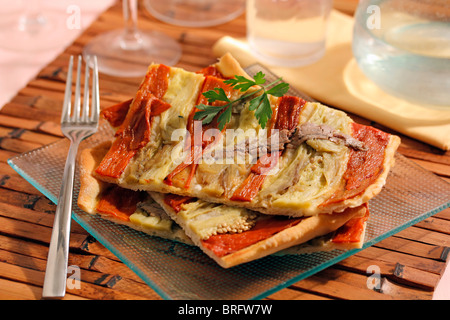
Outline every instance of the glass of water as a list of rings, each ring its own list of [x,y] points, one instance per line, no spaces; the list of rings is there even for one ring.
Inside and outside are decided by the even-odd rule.
[[[324,55],[328,20],[332,5],[332,0],[247,0],[246,14],[247,18],[247,38],[253,54],[262,62],[269,65],[295,67],[310,64],[317,61]]]
[[[355,15],[355,21],[353,43],[353,53],[362,72],[380,88],[391,95],[419,105],[427,106],[450,107],[450,0],[361,0]]]

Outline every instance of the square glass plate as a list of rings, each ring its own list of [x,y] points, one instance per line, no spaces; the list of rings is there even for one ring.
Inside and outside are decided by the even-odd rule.
[[[238,300],[261,299],[296,282],[312,275],[354,254],[360,250],[322,252],[299,255],[274,255],[228,269],[223,269],[196,247],[147,235],[124,226],[118,225],[82,211],[76,206],[79,184],[77,172],[75,184],[73,219],[120,259],[164,299]],[[397,153],[396,163],[390,173],[383,191],[370,202],[371,213],[365,237],[364,249],[450,206],[450,184]],[[16,171],[52,201],[56,204],[69,145],[68,140],[63,139],[57,142],[12,158],[7,161]],[[102,124],[97,133],[82,143],[80,149],[91,147],[111,137],[112,131],[106,124]],[[250,75],[262,70],[269,80],[277,77],[260,65],[254,65],[247,69]],[[296,90],[291,90],[289,93],[309,99]]]

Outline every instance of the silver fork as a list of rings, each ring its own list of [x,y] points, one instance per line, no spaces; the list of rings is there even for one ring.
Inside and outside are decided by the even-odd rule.
[[[74,102],[72,107],[72,82],[73,56],[71,56],[68,70],[62,114],[61,119],[61,128],[62,132],[70,141],[70,146],[64,170],[63,179],[58,199],[51,239],[49,249],[42,296],[45,298],[60,298],[64,297],[66,289],[70,228],[71,218],[76,155],[80,142],[97,131],[99,118],[99,93],[97,59],[93,56],[92,95],[91,104],[89,103],[90,59],[86,58],[84,94],[82,109],[81,107],[80,78],[81,78],[82,62],[81,56],[78,56],[78,61]]]

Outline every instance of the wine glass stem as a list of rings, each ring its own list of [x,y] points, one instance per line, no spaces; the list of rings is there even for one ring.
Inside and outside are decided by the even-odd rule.
[[[121,47],[126,50],[133,50],[138,49],[141,45],[142,41],[137,24],[138,0],[122,0],[123,9],[124,25],[124,31],[121,43]]]

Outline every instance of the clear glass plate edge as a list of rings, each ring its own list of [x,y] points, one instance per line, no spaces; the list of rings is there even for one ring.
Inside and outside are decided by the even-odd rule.
[[[260,300],[289,286],[297,282],[307,278],[367,248],[431,216],[449,207],[450,207],[450,201],[419,216],[414,219],[403,224],[365,243],[361,249],[356,249],[344,251],[333,258],[325,261],[324,263],[318,265],[313,269],[302,273],[280,284],[249,299],[250,300]],[[135,268],[134,264],[118,250],[112,244],[93,228],[92,228],[74,213],[71,217],[78,223],[90,234],[115,255],[126,265],[140,277],[158,294],[165,300],[173,299],[151,279],[143,272],[141,272],[139,268]],[[22,156],[45,149],[53,144],[50,144],[34,150],[18,155],[7,160],[8,164],[19,174],[54,203],[57,204],[57,198],[49,191],[38,183],[31,177],[27,174],[19,167],[15,165],[14,160]],[[420,170],[432,174],[413,162],[410,163],[415,166]],[[398,154],[395,156],[406,158]],[[58,140],[55,144],[60,143]]]
[[[450,207],[450,200],[449,202],[430,211],[410,221],[401,225],[396,228],[389,231],[364,243],[362,248],[345,251],[333,258],[328,260],[321,264],[316,266],[314,269],[304,272],[297,276],[290,279],[284,283],[276,287],[270,289],[253,298],[253,300],[257,300],[265,298],[271,294],[275,293],[297,282],[307,278],[328,268],[365,249],[370,247],[387,238],[394,235],[399,232],[419,222],[424,220],[429,217],[445,209]]]
[[[132,263],[121,251],[116,249],[114,245],[82,219],[73,211],[72,214],[72,219],[85,229],[85,230],[111,252],[128,267],[132,270],[158,294],[162,299],[171,300],[171,297],[163,290],[149,277]],[[61,141],[57,141],[55,142],[8,159],[7,162],[13,169],[46,197],[56,205],[57,205],[57,197],[52,194],[49,190],[38,183],[18,166],[14,163],[14,159],[18,159],[22,156],[30,154],[33,152],[38,152],[47,148],[55,144],[61,143]]]

